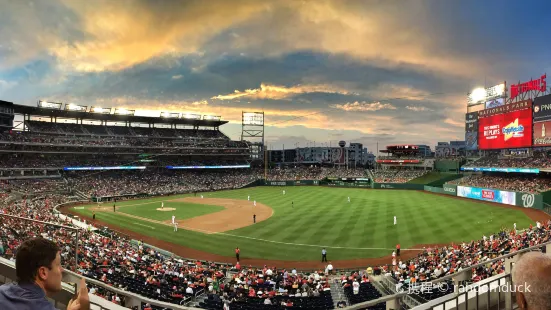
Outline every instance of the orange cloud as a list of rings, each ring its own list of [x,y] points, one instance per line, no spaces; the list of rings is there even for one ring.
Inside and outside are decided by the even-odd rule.
[[[393,110],[397,109],[392,104],[388,103],[383,103],[377,102],[369,103],[364,101],[360,102],[357,101],[352,103],[338,104],[334,104],[329,106],[332,108],[338,109],[346,111],[376,111],[386,109]]]
[[[98,71],[123,69],[163,55],[180,55],[198,52],[203,44],[213,36],[230,26],[241,23],[260,11],[266,9],[267,5],[254,1],[247,0],[229,1],[165,2],[161,5],[150,2],[137,2],[101,0],[91,2],[87,1],[62,0],[65,5],[70,8],[82,19],[82,30],[88,38],[76,42],[71,46],[64,42],[57,42],[48,49],[62,61],[66,67],[80,71]]]
[[[298,94],[309,93],[329,93],[349,95],[351,93],[346,90],[330,85],[300,85],[289,87],[265,84],[261,83],[260,88],[252,89],[247,89],[243,91],[235,90],[234,93],[223,95],[218,95],[211,98],[211,99],[226,100],[230,100],[244,97],[258,99],[284,99]]]

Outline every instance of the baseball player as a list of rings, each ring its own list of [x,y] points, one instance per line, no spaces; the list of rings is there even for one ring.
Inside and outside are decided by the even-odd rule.
[[[173,223],[174,227],[174,232],[177,232],[177,227],[178,223]]]
[[[350,203],[350,197],[348,197],[348,203]]]
[[[283,195],[285,195],[285,190],[283,190]]]
[[[175,215],[173,215],[172,218],[172,224],[175,224]]]
[[[203,199],[203,195],[201,195],[201,199]]]
[[[165,208],[164,207],[164,202],[162,202],[161,205],[161,209]]]
[[[398,217],[394,216],[394,225],[398,224],[397,223],[397,218]]]
[[[516,232],[517,228],[516,223],[514,223],[513,227],[514,225],[514,229]]]
[[[250,195],[248,195],[247,200],[250,201]]]
[[[256,201],[255,199],[253,203],[254,205],[256,208]]]

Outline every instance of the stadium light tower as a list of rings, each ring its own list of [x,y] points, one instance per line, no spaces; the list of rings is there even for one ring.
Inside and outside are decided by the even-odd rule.
[[[248,141],[251,155],[250,160],[262,160],[264,156],[264,112],[242,112],[242,126],[241,141]]]

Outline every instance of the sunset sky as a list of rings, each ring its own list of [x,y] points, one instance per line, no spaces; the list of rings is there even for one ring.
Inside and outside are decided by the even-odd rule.
[[[220,115],[231,123],[221,129],[233,139],[239,139],[241,111],[265,111],[267,145],[271,148],[305,146],[310,143],[362,142],[375,152],[375,145],[406,143],[434,145],[437,141],[463,140],[467,93],[476,86],[491,86],[505,81],[509,84],[536,78],[551,70],[551,1],[445,0],[286,1],[210,0],[193,1],[69,0],[0,0],[0,99],[35,106],[38,99],[108,107],[120,107],[145,110],[147,114],[171,111]]]

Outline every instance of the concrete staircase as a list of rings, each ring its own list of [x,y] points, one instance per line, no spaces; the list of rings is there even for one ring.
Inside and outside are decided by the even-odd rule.
[[[342,300],[344,300],[348,306],[350,304],[344,292],[344,290],[342,286],[341,281],[339,276],[330,276],[329,279],[331,290],[331,294],[335,308],[337,307],[337,303]]]

